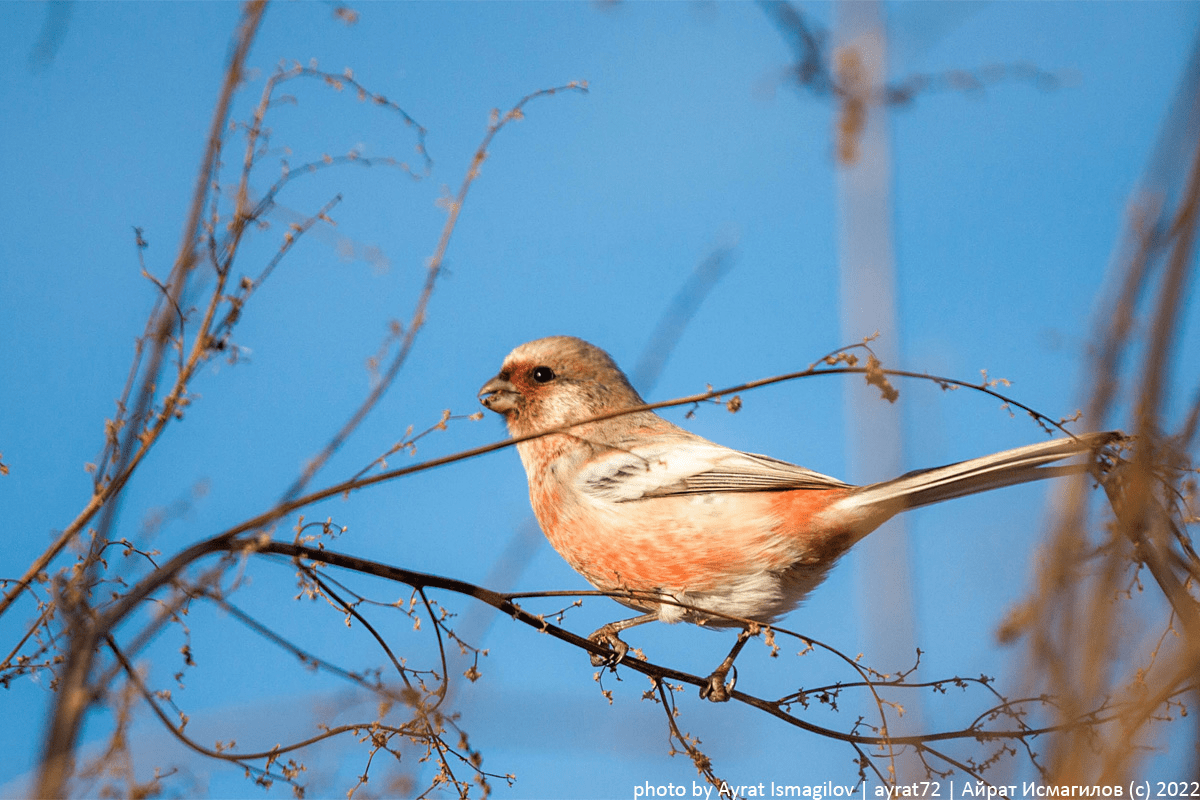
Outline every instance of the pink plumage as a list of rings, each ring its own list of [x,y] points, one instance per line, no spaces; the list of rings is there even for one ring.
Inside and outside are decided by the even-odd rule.
[[[1044,442],[859,488],[787,462],[723,447],[682,429],[647,410],[589,423],[585,419],[645,404],[607,352],[577,338],[558,336],[525,343],[508,354],[499,373],[480,389],[481,403],[505,417],[510,434],[517,437],[580,422],[568,430],[516,444],[526,471],[533,510],[546,537],[567,562],[599,590],[630,593],[619,601],[646,614],[604,627],[592,637],[617,647],[619,630],[654,619],[741,627],[743,618],[767,624],[796,606],[851,546],[900,510],[1027,481],[1087,470],[1095,451],[1121,437],[1112,432]]]

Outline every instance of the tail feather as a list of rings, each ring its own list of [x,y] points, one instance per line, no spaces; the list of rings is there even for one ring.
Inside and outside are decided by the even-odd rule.
[[[1094,462],[1096,453],[1104,447],[1124,438],[1120,432],[1087,433],[1072,439],[1058,439],[1013,449],[945,466],[911,472],[894,479],[862,487],[849,495],[838,504],[843,511],[870,517],[880,514],[890,516],[903,510],[1012,485],[1053,477],[1087,472]],[[1064,459],[1074,459],[1071,463],[1060,464]]]

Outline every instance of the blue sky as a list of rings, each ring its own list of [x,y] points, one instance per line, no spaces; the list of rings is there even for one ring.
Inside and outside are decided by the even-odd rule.
[[[757,5],[741,3],[364,3],[356,26],[336,22],[327,4],[273,5],[249,60],[256,69],[232,115],[243,120],[281,58],[353,73],[426,126],[433,173],[419,182],[388,168],[330,170],[292,185],[279,202],[303,216],[341,193],[336,230],[306,237],[255,297],[235,335],[243,363],[212,363],[197,380],[195,406],[171,429],[128,490],[117,530],[135,538],[148,511],[207,490],[147,543],[168,554],[268,508],[371,388],[366,359],[377,351],[391,319],[408,320],[445,217],[436,200],[458,187],[494,107],[507,108],[529,92],[582,79],[591,91],[537,99],[496,141],[465,206],[419,342],[392,391],[317,480],[319,486],[351,476],[413,427],[477,410],[475,393],[515,344],[554,333],[585,337],[631,369],[672,296],[713,247],[735,241],[735,262],[689,324],[649,399],[658,400],[801,368],[841,344],[832,106],[786,82],[789,49]],[[892,76],[1030,63],[1066,81],[1051,92],[1014,78],[975,92],[931,91],[890,115],[900,367],[972,380],[983,370],[1012,381],[1012,395],[1051,416],[1068,416],[1086,400],[1086,352],[1129,198],[1149,158],[1197,30],[1194,3],[1012,3],[888,4]],[[147,268],[162,278],[174,255],[239,6],[232,3],[73,3],[53,56],[33,57],[49,6],[0,4],[4,123],[0,123],[0,344],[0,453],[12,472],[0,482],[10,532],[0,574],[18,574],[85,503],[91,487],[84,465],[95,458],[155,291],[140,274],[132,228],[145,231]],[[610,706],[583,655],[502,619],[490,620],[480,682],[459,686],[463,724],[490,771],[518,775],[513,788],[494,782],[499,797],[631,797],[633,785],[698,779],[686,757],[670,757],[661,709],[640,699],[645,679],[623,674]],[[1016,651],[995,645],[996,625],[1031,585],[1048,488],[1030,485],[909,515],[917,632],[926,676],[993,674],[1017,687]],[[320,505],[307,513],[348,526],[338,550],[479,583],[529,519],[524,473],[508,450]],[[237,739],[248,747],[307,736],[320,709],[372,709],[343,684],[313,676],[209,607],[188,618],[198,664],[174,690],[199,739]],[[712,440],[845,476],[844,379],[822,378],[752,392],[736,416],[715,407],[667,415]],[[683,720],[731,783],[853,781],[852,752],[734,706],[709,707],[687,692]],[[396,116],[310,81],[290,85],[299,102],[272,111],[273,143],[295,164],[351,151],[414,160],[414,137]],[[940,464],[1040,439],[1038,427],[977,395],[901,384],[907,469]],[[294,601],[295,581],[287,566],[255,564],[237,600],[283,631],[360,669],[379,658],[332,610]],[[2,694],[0,795],[16,796],[35,760],[48,689],[27,679]],[[865,651],[852,555],[786,624],[853,654]],[[142,708],[133,739],[140,767],[180,765],[179,793],[226,797],[262,794],[235,771],[194,759],[167,739]],[[705,674],[729,646],[728,636],[657,624],[628,635],[654,659]],[[363,758],[348,742],[307,754],[313,796],[342,796]],[[505,436],[492,414],[422,439],[416,459],[444,455]],[[522,590],[587,588],[543,543],[515,582]],[[741,685],[784,679],[811,686],[808,657],[778,666],[753,645]],[[152,684],[173,687],[181,638],[172,632],[146,653]],[[288,216],[249,241],[238,271],[254,275],[279,243]],[[1183,379],[1173,413],[1186,406],[1200,359],[1192,326],[1175,369]],[[613,603],[592,600],[566,622],[581,634],[623,614]],[[85,751],[102,743],[109,721],[97,713],[84,731]],[[381,250],[387,263],[339,254],[339,241]],[[0,622],[7,643],[31,613],[19,608]],[[1154,757],[1172,765],[1186,756],[1165,739]],[[831,24],[831,6],[803,5],[817,25]],[[473,603],[447,594],[438,600],[465,617]],[[378,790],[392,766],[376,766]]]

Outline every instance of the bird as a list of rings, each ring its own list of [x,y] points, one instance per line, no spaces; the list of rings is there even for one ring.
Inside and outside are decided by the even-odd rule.
[[[706,440],[641,407],[646,404],[608,352],[574,336],[551,336],[516,346],[477,394],[486,408],[503,416],[526,473],[531,505],[542,531],[559,554],[592,585],[640,614],[602,626],[588,640],[608,648],[608,655],[592,654],[592,664],[616,666],[629,650],[619,633],[650,621],[693,623],[714,628],[742,627],[734,648],[701,688],[701,696],[716,701],[729,700],[734,687],[727,677],[741,646],[759,626],[768,626],[800,604],[854,544],[903,510],[1038,479],[1089,471],[1103,449],[1123,438],[1115,431],[1054,439],[937,468],[916,471],[861,487],[776,458],[737,450]]]

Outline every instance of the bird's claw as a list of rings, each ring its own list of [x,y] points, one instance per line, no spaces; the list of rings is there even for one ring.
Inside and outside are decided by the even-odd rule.
[[[589,654],[592,666],[599,667],[605,666],[614,668],[622,662],[629,649],[628,645],[622,640],[616,632],[608,630],[607,626],[598,630],[589,636],[588,640],[594,643],[608,646],[612,651],[606,655],[594,653]]]
[[[707,683],[700,688],[699,694],[701,698],[716,702],[727,702],[731,697],[737,681],[737,674],[735,666],[732,670],[732,678],[726,683],[726,677],[729,673],[730,669],[718,669],[708,676]]]

